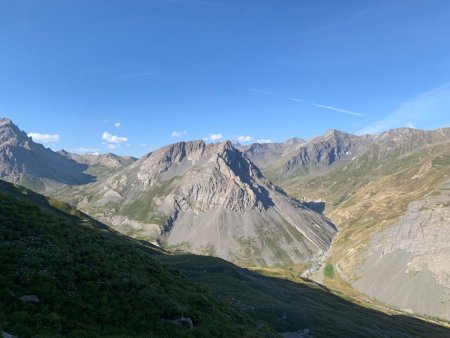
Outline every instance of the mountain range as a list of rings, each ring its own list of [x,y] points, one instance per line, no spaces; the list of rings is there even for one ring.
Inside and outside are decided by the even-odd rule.
[[[210,144],[200,141],[177,143],[157,150],[143,157],[105,180],[82,187],[69,187],[58,192],[55,196],[74,204],[80,209],[109,224],[122,232],[159,243],[166,248],[216,256],[244,265],[270,266],[300,263],[322,254],[327,250],[336,231],[335,227],[330,221],[291,198],[280,188],[274,185],[263,176],[257,167],[229,142]]]
[[[397,310],[450,321],[450,244],[448,240],[450,215],[450,127],[427,131],[406,128],[394,129],[375,135],[354,135],[335,130],[307,141],[296,137],[282,143],[235,145],[228,141],[208,144],[203,141],[179,142],[154,151],[138,159],[111,154],[99,155],[80,155],[63,151],[55,152],[36,143],[8,119],[0,119],[0,175],[3,180],[18,184],[65,202],[126,235],[149,242],[173,253],[190,253],[223,258],[240,266],[265,271],[293,271],[321,283],[334,290],[358,299],[366,299],[366,295]]]

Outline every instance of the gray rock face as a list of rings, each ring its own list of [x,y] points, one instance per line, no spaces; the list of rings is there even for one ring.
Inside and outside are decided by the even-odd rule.
[[[380,233],[372,239],[365,252],[366,260],[358,273],[361,277],[352,284],[359,290],[371,296],[402,309],[450,320],[450,181],[422,200],[416,201],[410,204],[406,213],[394,226]]]
[[[332,169],[336,165],[349,161],[360,154],[370,146],[374,137],[369,135],[361,136],[353,135],[335,130],[330,130],[325,135],[314,138],[307,142],[300,139],[292,139],[279,144],[260,145],[256,144],[247,149],[244,149],[244,154],[261,168],[268,177],[277,182],[281,182],[285,179],[310,175],[314,175],[325,172]]]
[[[248,158],[260,168],[263,169],[277,162],[283,158],[287,156],[293,152],[298,149],[307,142],[305,140],[298,138],[293,138],[281,143],[256,143],[246,146],[242,146],[237,149],[242,151],[247,158]]]
[[[274,265],[298,263],[309,259],[326,251],[336,231],[335,227],[327,219],[288,197],[283,191],[264,178],[259,169],[228,141],[211,145],[199,140],[167,146],[145,156],[104,182],[95,184],[78,194],[92,196],[91,201],[78,201],[79,208],[119,228],[131,222],[140,222],[141,228],[132,231],[149,231],[164,245],[201,254],[213,255],[245,265]]]
[[[363,135],[359,136],[335,130],[328,131],[325,135],[314,138],[307,142],[299,139],[292,139],[284,143],[268,144],[255,144],[242,148],[245,156],[258,165],[268,177],[277,182],[281,182],[286,179],[319,174],[329,171],[338,165],[350,161],[356,157],[360,156],[370,149],[376,147],[380,148],[380,156],[387,156],[395,151],[406,152],[428,144],[434,144],[450,140],[450,128],[444,128],[428,131],[406,128],[400,128],[391,130],[375,135]]]
[[[366,149],[370,143],[371,136],[357,136],[335,130],[331,130],[324,135],[313,139],[303,146],[290,158],[282,166],[280,174],[285,175],[294,172],[298,169],[308,171],[306,172],[322,171],[327,169],[334,165],[350,160]]]
[[[8,119],[4,118],[0,118],[0,178],[13,183],[19,183],[34,190],[41,191],[47,191],[67,184],[74,185],[86,184],[93,181],[94,177],[83,173],[87,166],[78,163],[48,149],[41,145],[36,143]]]
[[[57,152],[65,157],[75,161],[78,163],[83,164],[90,166],[94,166],[103,167],[107,169],[111,169],[120,168],[127,166],[131,164],[137,160],[136,158],[129,156],[119,156],[115,154],[111,153],[105,154],[80,154],[68,152],[64,150],[61,150]]]
[[[138,159],[130,156],[119,156],[115,154],[110,153],[106,154],[81,154],[71,153],[64,150],[57,151],[57,153],[69,159],[74,161],[80,165],[87,166],[86,173],[90,175],[95,176],[96,180],[100,180],[108,177],[114,174],[124,168],[130,165]]]

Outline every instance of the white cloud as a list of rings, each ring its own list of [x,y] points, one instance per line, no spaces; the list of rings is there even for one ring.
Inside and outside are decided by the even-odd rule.
[[[375,134],[393,128],[397,128],[407,126],[421,125],[430,129],[433,129],[449,123],[448,113],[450,110],[450,82],[425,92],[406,102],[382,119],[373,122],[356,131],[356,134]]]
[[[255,142],[259,143],[272,143],[272,140],[268,139],[260,139]]]
[[[405,127],[413,129],[417,129],[416,128],[412,122],[407,122],[409,123],[406,123]]]
[[[56,142],[60,140],[60,135],[58,134],[44,134],[33,132],[31,133],[29,133],[28,136],[32,138],[34,142],[49,143]]]
[[[127,137],[120,137],[112,134],[108,132],[104,132],[102,135],[102,139],[108,143],[118,144],[129,141]]]
[[[117,128],[119,128],[121,125],[121,123],[119,122],[117,122],[113,125]]]
[[[211,134],[207,137],[203,138],[204,141],[215,141],[219,140],[223,138],[222,134],[218,133],[216,134]]]
[[[116,144],[109,144],[106,146],[110,149],[116,149],[117,145],[116,147]]]
[[[250,136],[237,136],[235,140],[240,143],[250,142],[252,139],[252,137]]]
[[[187,134],[187,132],[185,131],[177,132],[179,131],[174,131],[171,133],[171,137],[175,138],[179,138]]]
[[[321,104],[300,98],[288,96],[286,95],[268,91],[255,88],[245,88],[246,90],[261,94],[275,96],[289,100],[295,102],[302,103],[324,109],[328,110],[342,113],[348,115],[360,117],[364,115],[361,113],[352,111],[329,105]]]

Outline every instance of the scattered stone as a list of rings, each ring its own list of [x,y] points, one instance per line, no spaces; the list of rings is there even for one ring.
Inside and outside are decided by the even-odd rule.
[[[295,332],[285,332],[281,334],[283,338],[314,338],[314,337],[311,333],[310,329],[301,329]]]
[[[181,318],[171,319],[161,319],[161,322],[165,323],[172,324],[185,327],[189,329],[193,329],[194,326],[192,321],[191,318],[183,316],[179,317]]]
[[[32,303],[36,304],[40,302],[39,298],[35,295],[25,295],[19,298],[22,302],[27,303]]]

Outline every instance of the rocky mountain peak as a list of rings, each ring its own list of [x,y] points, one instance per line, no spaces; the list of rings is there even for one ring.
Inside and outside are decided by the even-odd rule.
[[[19,183],[37,191],[43,191],[59,187],[65,184],[80,184],[92,182],[93,177],[84,173],[84,171],[87,167],[79,164],[33,141],[25,132],[21,130],[9,119],[5,118],[0,118],[0,176],[2,179],[10,182]]]
[[[297,137],[293,137],[285,141],[284,144],[288,146],[294,146],[300,144],[306,143],[306,140]]]
[[[93,212],[101,219],[121,229],[128,226],[143,234],[151,234],[151,238],[169,246],[175,245],[194,253],[209,254],[232,260],[241,261],[245,264],[256,264],[255,259],[259,260],[259,264],[270,265],[303,261],[326,250],[336,230],[329,221],[290,198],[279,188],[273,185],[246,156],[229,141],[207,144],[202,141],[177,143],[157,150],[143,157],[107,180],[85,188],[95,195],[95,205],[83,200],[79,206],[87,212]],[[116,209],[110,209],[112,205],[117,205]]]
[[[11,119],[3,117],[0,117],[0,128],[1,128],[5,126],[15,126],[17,129],[17,125],[16,127],[14,123],[13,123]]]
[[[29,148],[30,146],[28,142],[32,142],[25,132],[21,131],[10,119],[6,118],[0,118],[0,146],[13,145],[18,145],[20,144],[28,147]]]

